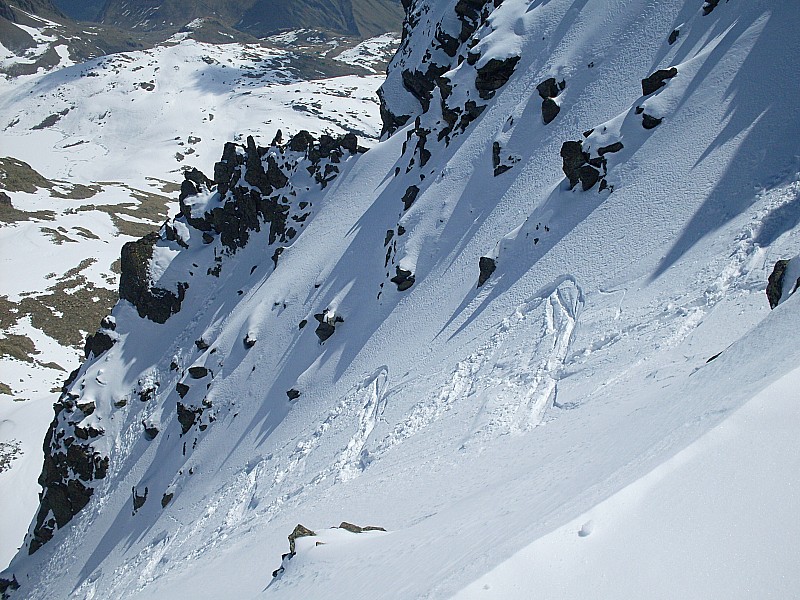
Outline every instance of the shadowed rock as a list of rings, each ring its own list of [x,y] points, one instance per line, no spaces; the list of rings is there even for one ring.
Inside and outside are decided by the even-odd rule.
[[[641,80],[642,90],[644,96],[650,95],[665,85],[667,80],[672,78],[677,75],[678,71],[676,67],[672,67],[664,70],[658,70],[646,78]]]

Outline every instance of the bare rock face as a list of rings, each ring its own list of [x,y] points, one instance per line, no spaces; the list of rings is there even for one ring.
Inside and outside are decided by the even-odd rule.
[[[91,482],[105,478],[110,460],[93,449],[92,442],[105,432],[91,427],[82,429],[78,424],[94,410],[94,405],[78,403],[79,397],[69,392],[69,387],[81,372],[77,368],[67,379],[58,402],[54,404],[55,417],[48,430],[43,444],[44,456],[43,468],[38,481],[43,489],[32,535],[28,547],[29,554],[33,554],[45,543],[51,539],[56,529],[62,528],[88,503],[93,493]],[[72,431],[73,435],[65,435],[64,431]]]
[[[553,121],[560,112],[560,107],[553,99],[557,97],[566,87],[566,81],[556,82],[555,78],[551,77],[537,85],[537,91],[542,99],[542,117],[545,125]]]
[[[153,248],[160,238],[158,234],[154,232],[136,241],[127,243],[122,247],[121,258],[120,298],[128,301],[135,306],[140,317],[149,319],[157,323],[165,323],[169,317],[179,311],[189,285],[185,283],[178,284],[176,292],[151,286],[150,275],[150,263],[153,253]]]
[[[496,91],[507,83],[513,73],[520,56],[514,56],[506,59],[491,59],[482,67],[477,70],[477,74],[475,85],[480,97],[485,100],[493,97]]]

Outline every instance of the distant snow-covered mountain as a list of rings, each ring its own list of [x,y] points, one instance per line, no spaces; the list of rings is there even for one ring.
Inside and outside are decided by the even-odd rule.
[[[420,0],[407,2],[402,41],[380,88],[381,142],[368,144],[346,127],[320,134],[258,122],[251,135],[232,136],[198,169],[184,169],[177,210],[157,232],[122,246],[119,301],[86,343],[88,357],[63,386],[45,442],[41,503],[20,552],[2,574],[4,594],[12,598],[318,597],[353,598],[541,597],[792,597],[800,582],[795,565],[800,534],[794,503],[799,454],[792,445],[800,420],[792,394],[800,380],[800,349],[792,335],[799,315],[800,171],[793,73],[800,68],[799,10],[791,3],[710,1]],[[318,116],[351,112],[332,101]],[[168,72],[183,73],[183,63],[156,62]],[[229,71],[211,63],[194,78]],[[130,146],[113,168],[125,171]]]
[[[198,18],[213,17],[232,27],[258,37],[289,29],[312,28],[359,36],[365,38],[400,29],[403,13],[400,0],[282,0],[246,0],[235,2],[212,0],[197,2],[193,0],[111,0],[107,2],[76,2],[72,0],[56,0],[56,4],[66,13],[76,19],[99,22],[125,29],[147,31],[180,27]]]

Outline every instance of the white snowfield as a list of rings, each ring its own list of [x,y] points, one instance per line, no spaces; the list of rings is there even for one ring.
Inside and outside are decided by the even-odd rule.
[[[1,576],[22,586],[11,598],[765,598],[794,598],[800,586],[798,403],[800,296],[790,295],[771,311],[764,291],[775,261],[800,254],[800,123],[795,105],[800,58],[799,9],[793,2],[730,2],[611,0],[590,2],[505,0],[477,32],[482,63],[521,52],[513,75],[474,122],[447,143],[428,136],[428,164],[408,166],[415,149],[403,145],[414,127],[436,128],[442,122],[437,91],[427,113],[417,105],[407,127],[340,165],[341,173],[326,189],[307,192],[314,213],[274,266],[266,227],[232,256],[191,229],[186,250],[158,254],[164,282],[192,280],[181,310],[161,326],[142,318],[124,301],[113,309],[121,342],[83,368],[71,390],[95,408],[80,425],[103,428],[93,447],[111,460],[88,505],[31,557],[24,547]],[[568,188],[559,153],[563,141],[582,140],[587,153],[620,141],[624,148],[607,154],[607,190]],[[453,0],[428,0],[404,68],[422,57],[438,23],[456,32]],[[536,86],[550,76],[566,81],[555,120],[544,126]],[[387,277],[386,243],[416,280],[402,293]],[[178,401],[205,406],[203,424],[182,434],[175,410]],[[477,98],[466,60],[452,71],[453,98]],[[344,319],[324,344],[314,335],[315,315],[327,311]],[[678,73],[652,94],[642,98],[641,79],[675,65]],[[299,522],[319,535],[301,539],[291,560],[287,537]],[[495,257],[497,268],[482,288],[477,286],[480,256]],[[492,143],[499,142],[512,169],[493,176]],[[332,528],[342,521],[388,530],[355,534]],[[421,189],[408,211],[401,200],[411,184]],[[641,107],[661,124],[644,130]],[[220,278],[203,275],[222,255]],[[157,424],[160,433],[148,441],[142,424]],[[186,373],[201,365],[210,372],[199,380]],[[137,393],[153,387],[153,398],[141,402]],[[186,382],[190,390],[179,398],[175,385]]]

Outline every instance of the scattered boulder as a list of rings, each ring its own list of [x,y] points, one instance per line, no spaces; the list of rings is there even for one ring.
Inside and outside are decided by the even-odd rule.
[[[320,340],[320,343],[323,343],[332,336],[338,323],[344,322],[343,318],[330,312],[326,309],[323,313],[319,313],[314,315],[319,324],[315,332]]]
[[[501,147],[498,141],[493,142],[492,152],[493,174],[496,177],[509,170],[512,168],[511,165],[503,164],[501,158]]]
[[[412,206],[418,195],[420,191],[419,187],[415,185],[410,185],[407,189],[402,199],[404,206],[404,210],[408,210]]]
[[[142,496],[139,496],[135,487],[132,488],[133,510],[134,516],[138,510],[143,507],[147,499],[148,493],[148,488],[146,487]]]
[[[790,271],[797,272],[797,269],[790,268],[791,264],[800,259],[796,258],[791,260],[783,259],[777,261],[769,277],[766,292],[771,309],[777,307],[783,297],[793,294],[800,288],[800,276],[795,280],[791,280],[787,279]]]
[[[291,401],[295,400],[299,398],[301,394],[298,390],[293,388],[293,389],[288,390],[286,393],[289,400]]]
[[[412,287],[415,282],[415,278],[412,272],[396,266],[396,274],[390,281],[396,284],[398,291],[405,291]]]
[[[649,130],[654,128],[660,125],[663,120],[662,118],[657,118],[647,114],[648,113],[643,113],[642,118],[642,125],[644,129]]]
[[[246,349],[250,349],[256,345],[257,339],[253,334],[247,333],[243,341],[243,343]]]
[[[365,526],[363,527],[346,522],[343,521],[339,526],[340,529],[344,529],[352,533],[362,533],[368,531],[386,531],[383,527],[375,526]]]
[[[658,70],[646,78],[641,80],[642,90],[644,96],[650,95],[666,85],[666,81],[674,77],[679,73],[676,67],[671,67],[667,69]]]
[[[670,33],[668,40],[668,44],[671,45],[675,43],[678,39],[680,34],[680,32],[677,28]]]
[[[557,97],[565,88],[566,84],[565,79],[557,83],[555,78],[551,77],[537,85],[537,91],[542,99],[542,114],[544,125],[548,124],[553,121],[560,111],[560,107],[553,99]]]
[[[480,273],[477,287],[480,288],[487,282],[496,269],[496,262],[494,259],[487,257],[480,257],[479,262],[479,267]]]
[[[200,350],[202,351],[208,349],[210,346],[208,342],[206,342],[202,337],[194,342],[196,347]]]
[[[200,366],[193,366],[188,369],[188,373],[192,379],[201,379],[209,375],[209,371],[206,367]]]
[[[182,382],[178,382],[176,385],[176,390],[180,397],[180,398],[184,398],[189,391],[190,387]]]
[[[703,12],[703,16],[708,16],[718,5],[721,0],[706,0],[704,3],[702,8]]]
[[[197,421],[202,414],[202,409],[196,408],[191,408],[186,406],[179,401],[177,404],[177,417],[182,429],[181,436],[185,435],[189,430]]]
[[[162,497],[161,502],[162,509],[166,507],[172,500],[174,498],[174,494],[172,493],[164,493]]]
[[[159,433],[159,429],[154,425],[149,425],[142,421],[143,428],[144,426],[145,436],[147,440],[151,441],[156,438]]]

